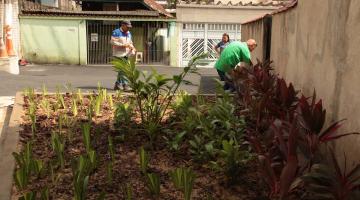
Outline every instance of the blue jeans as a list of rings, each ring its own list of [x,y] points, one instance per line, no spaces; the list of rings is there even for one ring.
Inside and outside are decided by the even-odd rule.
[[[121,85],[127,85],[128,83],[128,81],[124,75],[120,70],[117,75],[117,77],[116,84]],[[128,57],[121,57],[124,59],[128,60]],[[117,58],[121,58],[119,57],[114,57]]]

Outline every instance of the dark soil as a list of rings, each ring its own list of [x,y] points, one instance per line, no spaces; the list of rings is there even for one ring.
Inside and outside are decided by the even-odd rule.
[[[108,104],[104,104],[101,116],[93,117],[91,124],[91,134],[92,146],[96,150],[99,162],[98,168],[91,174],[89,179],[87,199],[96,199],[102,191],[106,192],[106,199],[120,200],[125,198],[125,185],[131,185],[134,200],[152,199],[147,189],[145,180],[139,169],[139,159],[138,152],[140,147],[144,146],[150,154],[150,172],[154,172],[160,175],[161,189],[159,199],[170,200],[184,200],[182,193],[176,190],[168,176],[168,172],[178,167],[190,167],[194,170],[196,177],[192,196],[194,200],[213,199],[218,200],[265,199],[266,191],[264,184],[260,183],[255,164],[250,164],[240,178],[238,184],[228,185],[223,173],[214,171],[205,165],[194,162],[188,151],[187,141],[184,142],[179,152],[171,152],[167,147],[164,140],[160,135],[153,148],[149,148],[149,140],[145,133],[140,129],[138,124],[125,124],[115,129],[113,121],[113,113]],[[26,191],[39,191],[46,186],[49,188],[51,199],[61,199],[68,200],[73,199],[73,177],[71,167],[71,160],[75,159],[86,152],[83,142],[81,124],[87,121],[85,110],[89,103],[89,99],[85,96],[83,107],[78,107],[79,113],[76,117],[72,117],[71,107],[71,94],[66,94],[64,98],[68,109],[61,109],[56,112],[52,111],[51,117],[47,118],[45,112],[38,105],[37,114],[37,130],[33,142],[33,153],[35,158],[43,160],[47,166],[57,160],[56,156],[51,147],[51,133],[55,131],[59,132],[58,118],[61,113],[68,115],[72,125],[63,128],[60,135],[66,139],[65,150],[65,169],[56,168],[57,180],[53,183],[48,169],[42,177],[33,177]],[[113,168],[113,182],[108,183],[106,173],[106,165],[111,161],[108,149],[108,135],[114,137],[115,161]],[[31,140],[31,122],[28,116],[24,116],[22,125],[23,129],[20,134],[20,147],[24,146],[27,141]],[[13,190],[13,198],[19,197],[24,191],[19,192],[14,185]],[[127,101],[126,97],[120,98],[114,98],[114,102]],[[25,96],[24,110],[28,110],[29,102]],[[53,104],[56,96],[45,97]],[[36,100],[39,105],[43,96],[37,95]],[[165,121],[163,127],[169,126]]]

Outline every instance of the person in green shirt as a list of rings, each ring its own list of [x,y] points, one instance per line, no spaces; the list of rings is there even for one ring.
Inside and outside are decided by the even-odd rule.
[[[229,44],[222,52],[220,56],[220,57],[215,64],[215,67],[219,75],[221,81],[225,81],[224,90],[234,90],[233,86],[228,82],[230,81],[226,81],[226,74],[231,75],[231,74],[233,70],[239,63],[243,62],[247,64],[251,64],[251,56],[250,52],[251,52],[257,47],[257,43],[254,39],[250,39],[245,42],[243,42],[235,41]]]

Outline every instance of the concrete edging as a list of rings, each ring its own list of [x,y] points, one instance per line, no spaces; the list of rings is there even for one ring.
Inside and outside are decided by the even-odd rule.
[[[10,120],[8,125],[1,136],[0,141],[0,175],[1,179],[0,188],[0,200],[10,200],[12,191],[13,180],[13,176],[15,165],[15,160],[12,155],[13,152],[17,152],[19,150],[18,146],[19,138],[20,125],[22,121],[22,116],[24,115],[23,104],[24,106],[23,96],[22,92],[17,92],[16,95],[13,110],[11,114]]]

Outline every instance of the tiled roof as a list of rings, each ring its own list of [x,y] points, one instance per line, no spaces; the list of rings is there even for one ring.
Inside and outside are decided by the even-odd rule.
[[[217,1],[217,3],[216,4],[214,0],[182,0],[177,3],[179,4],[189,4],[208,5],[228,6],[283,6],[287,4],[290,0],[247,0],[237,1],[236,0],[230,1],[226,2],[228,3],[224,3],[221,1]]]
[[[262,16],[251,20],[243,23],[241,24],[243,25],[258,21],[268,16],[274,15],[280,13],[284,12],[296,6],[298,1],[299,0],[291,0],[291,1],[282,7],[276,10],[269,14],[266,14]]]
[[[157,3],[153,0],[144,0],[145,5],[146,4],[154,10],[155,10],[167,17],[174,17],[164,9],[164,7]]]
[[[131,17],[162,18],[167,18],[162,16],[160,16],[158,11],[149,11],[145,10],[131,11],[73,11],[51,10],[47,10],[33,9],[31,10],[22,10],[21,16],[22,15],[30,16],[28,15],[37,16],[66,16],[87,17],[110,17],[108,18],[115,17]]]

